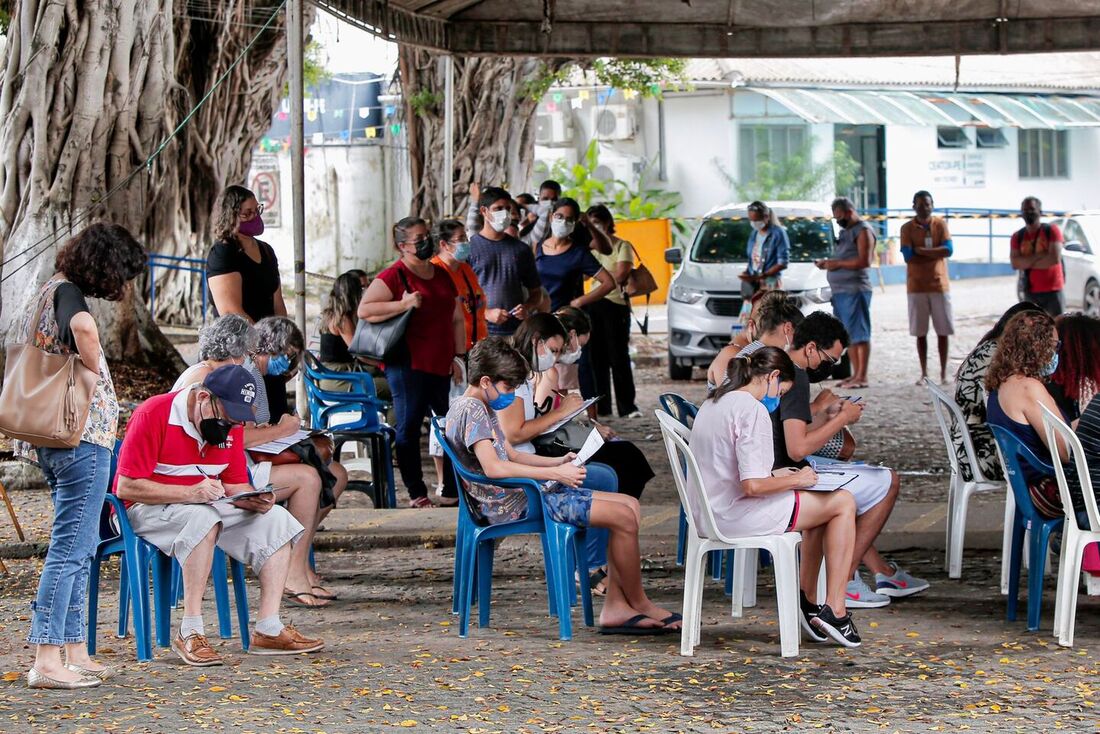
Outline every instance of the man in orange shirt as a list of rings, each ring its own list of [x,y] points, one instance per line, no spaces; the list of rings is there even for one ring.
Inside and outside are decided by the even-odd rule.
[[[932,216],[933,200],[931,193],[921,190],[914,195],[913,206],[916,217],[902,225],[900,236],[901,251],[907,266],[907,284],[910,332],[916,339],[921,376],[916,384],[921,384],[927,377],[927,336],[930,319],[937,333],[941,383],[947,383],[948,337],[954,333],[953,316],[950,298],[947,260],[953,253],[953,244],[945,220]]]
[[[1062,261],[1063,236],[1057,225],[1041,223],[1042,211],[1041,201],[1037,197],[1029,196],[1021,202],[1021,216],[1026,226],[1012,235],[1010,260],[1013,268],[1020,272],[1023,300],[1028,300],[1038,305],[1053,317],[1061,315],[1065,308],[1063,291],[1065,283]]]
[[[451,278],[459,295],[465,320],[467,353],[472,346],[487,335],[487,326],[485,313],[486,297],[472,268],[467,263],[470,245],[463,224],[456,220],[442,220],[437,224],[433,233],[438,249],[438,254],[432,258],[432,262],[447,272]]]

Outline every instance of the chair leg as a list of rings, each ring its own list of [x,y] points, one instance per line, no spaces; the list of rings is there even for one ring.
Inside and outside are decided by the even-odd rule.
[[[20,542],[25,541],[24,533],[5,488],[0,482],[0,497],[5,505],[14,527],[17,536]],[[1,560],[0,562],[0,567],[4,566]],[[6,573],[6,567],[4,567],[4,573]]]
[[[1075,540],[1071,552],[1065,587],[1063,591],[1063,604],[1062,625],[1058,641],[1060,646],[1073,647],[1080,575],[1080,567],[1085,545]],[[1063,549],[1067,540],[1063,538]]]
[[[749,549],[736,549],[733,561],[734,565],[731,598],[731,617],[736,618],[742,617],[746,578],[746,566],[749,561]],[[755,554],[752,560],[755,561]]]
[[[154,549],[151,553],[151,560],[153,580],[153,604],[155,636],[157,645],[161,647],[169,647],[171,639],[170,635],[171,623],[171,585],[172,563],[171,558]]]
[[[572,526],[547,520],[545,533],[548,537],[551,557],[551,573],[554,579],[556,596],[558,603],[559,640],[565,641],[572,640],[571,619],[571,608],[568,602],[573,584],[572,564],[570,562],[569,546],[571,542]]]
[[[146,611],[148,604],[148,566],[145,562],[145,553],[135,544],[129,544],[123,555],[123,559],[126,565],[127,586],[132,608],[136,648],[139,661],[149,661],[152,657],[150,634]],[[122,612],[120,608],[120,628]]]
[[[1065,588],[1068,584],[1067,573],[1071,571],[1079,576],[1079,571],[1072,571],[1070,560],[1073,554],[1072,549],[1077,543],[1077,532],[1067,524],[1064,530],[1059,558],[1056,587],[1054,617],[1052,635],[1060,640],[1063,627],[1063,618],[1065,610]]]
[[[454,559],[454,566],[452,590],[452,614],[458,614],[461,602],[462,566],[462,546],[465,541],[465,534],[463,524],[461,517],[458,522],[458,526],[456,530],[456,541]]]
[[[463,568],[462,601],[459,611],[460,622],[459,626],[460,632],[460,637],[464,638],[468,636],[474,586],[474,577],[476,565],[476,542],[472,536],[464,546],[462,561]]]
[[[211,576],[214,588],[219,630],[219,636],[223,639],[232,638],[231,612],[230,614],[227,569],[227,559],[223,551],[219,548],[215,548],[212,561]]]
[[[91,561],[89,569],[89,585],[87,593],[87,648],[89,656],[94,656],[96,649],[96,637],[100,575],[102,557],[97,549]]]
[[[594,619],[591,588],[586,579],[589,562],[586,544],[587,538],[585,529],[578,529],[573,536],[573,549],[576,567],[582,570],[580,588],[580,593],[584,622],[587,627],[594,627]],[[568,575],[572,576],[571,568]]]
[[[744,580],[742,594],[742,608],[751,608],[756,606],[757,594],[757,584],[758,570],[760,566],[760,557],[761,551],[758,549],[749,549],[744,574]],[[743,553],[746,551],[737,551]]]
[[[681,506],[679,517],[679,525],[677,542],[676,561],[676,565],[683,566],[685,562],[685,552],[687,537],[688,525],[684,509]]]
[[[701,594],[696,593],[696,587],[700,585],[702,576],[704,555],[696,552],[689,552],[685,558],[684,595],[682,610],[683,616],[681,634],[681,644],[680,655],[689,656],[693,655],[696,623],[701,614]]]
[[[249,620],[249,612],[244,565],[234,559],[230,559],[230,568],[234,590],[234,595],[239,628],[241,637],[242,649],[247,652],[250,645]]]
[[[544,532],[539,535],[543,550],[544,569],[547,587],[549,614],[552,617],[558,615],[558,601],[556,583],[553,576],[553,558],[550,543],[548,536],[548,532]]]
[[[1018,521],[1014,519],[1012,523],[1012,535],[1011,539],[1009,573],[1007,584],[1006,621],[1015,621],[1017,616],[1019,583],[1024,549],[1024,530],[1021,525],[1022,519]]]
[[[800,632],[798,620],[799,609],[798,586],[798,562],[794,546],[783,545],[776,549],[773,553],[774,564],[773,568],[777,595],[777,610],[779,618],[781,645],[781,656],[786,657],[798,656]]]
[[[706,573],[705,566],[700,562],[699,569],[699,573],[694,591],[696,598],[695,604],[700,613],[696,617],[693,631],[692,642],[693,646],[699,646],[701,639],[702,609],[702,602],[705,589]]]
[[[949,559],[949,577],[954,579],[961,578],[962,561],[969,499],[975,485],[971,483],[965,483],[956,492],[953,499],[953,504],[949,509],[950,516]]]
[[[950,574],[952,558],[952,547],[951,542],[952,534],[953,510],[956,500],[956,485],[960,475],[953,473],[949,481],[947,499],[947,508],[945,522],[945,551],[944,570]]]
[[[1011,488],[1006,486],[1006,495],[1002,542],[1001,575],[1001,595],[1008,594],[1009,590],[1009,581],[1011,566],[1011,559],[1013,540],[1015,513],[1015,503]]]
[[[490,623],[491,595],[491,586],[495,544],[491,539],[478,544],[477,551],[477,583],[479,618],[479,628],[488,628]]]
[[[129,576],[125,554],[121,554],[119,558],[120,573],[119,578],[119,592],[118,621],[116,635],[119,638],[124,638],[128,635],[130,607],[131,603]]]
[[[1045,576],[1046,559],[1051,528],[1044,524],[1036,533],[1033,529],[1029,550],[1031,558],[1028,580],[1028,631],[1038,631],[1040,624],[1042,599]]]
[[[823,604],[827,596],[827,580],[825,563],[822,561],[819,566],[819,570],[816,591],[816,604]]]

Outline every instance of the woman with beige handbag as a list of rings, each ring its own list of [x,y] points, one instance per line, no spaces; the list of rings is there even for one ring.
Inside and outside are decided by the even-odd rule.
[[[16,440],[16,454],[37,461],[51,489],[55,512],[49,545],[33,610],[28,641],[36,645],[36,659],[27,677],[30,688],[76,689],[97,686],[111,674],[107,668],[89,659],[86,643],[86,597],[91,559],[99,538],[98,526],[107,486],[118,423],[118,403],[95,323],[84,298],[88,296],[120,301],[130,281],[145,269],[145,249],[120,225],[92,224],[63,246],[56,257],[56,271],[28,305],[17,343],[8,344],[4,386],[0,399],[0,431]]]

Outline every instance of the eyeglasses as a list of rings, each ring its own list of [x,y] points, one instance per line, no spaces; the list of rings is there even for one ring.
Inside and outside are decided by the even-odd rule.
[[[258,204],[254,213],[248,210],[241,210],[238,217],[246,221],[250,220],[256,216],[261,215],[265,210],[265,206],[262,204]]]
[[[818,350],[824,362],[827,362],[831,366],[835,366],[845,355],[848,349],[844,348],[841,352],[838,358],[834,358],[823,349]]]
[[[422,243],[428,239],[427,237],[423,237],[413,240],[406,240],[404,244],[408,244],[416,246]]]

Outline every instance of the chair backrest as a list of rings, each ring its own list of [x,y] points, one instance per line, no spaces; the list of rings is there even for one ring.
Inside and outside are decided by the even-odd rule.
[[[959,463],[960,447],[969,465],[974,481],[989,481],[983,476],[965,417],[957,402],[929,380],[925,380],[925,384],[932,397],[933,408],[944,439],[951,468],[953,473],[959,473]],[[954,425],[955,432],[951,431]]]
[[[1042,411],[1048,446],[1055,446],[1058,437],[1068,446],[1077,473],[1090,528],[1080,528],[1069,491],[1065,466],[1059,461],[1054,462],[1055,475],[1059,486],[1060,495],[1065,509],[1066,521],[1083,530],[1100,529],[1100,518],[1089,469],[1083,446],[1078,436],[1063,420],[1046,406],[1040,404]],[[1052,457],[1056,453],[1052,450]]]
[[[303,353],[303,383],[305,387],[311,420],[311,425],[315,428],[329,428],[326,409],[339,405],[348,407],[339,411],[327,411],[329,416],[351,413],[354,405],[365,425],[356,430],[368,431],[380,429],[383,425],[375,403],[379,402],[372,379],[365,373],[341,373],[326,369],[310,351]],[[320,380],[340,380],[350,383],[354,388],[347,392],[323,390],[320,385]],[[338,430],[341,424],[330,426]]]
[[[115,528],[111,521],[112,509],[112,502],[105,500],[101,512],[99,531],[100,540],[105,540],[111,538],[117,537],[119,533]],[[113,494],[113,487],[116,475],[118,458],[123,440],[117,440],[111,454],[108,481],[107,494]]]
[[[702,487],[701,474],[696,460],[689,447],[690,430],[671,415],[660,411],[654,411],[659,421],[674,480],[690,530],[698,537],[713,539],[723,539],[722,534],[718,530],[711,508]],[[702,518],[702,528],[697,524],[696,517]]]
[[[691,428],[698,411],[698,407],[680,395],[675,393],[665,393],[659,396],[659,402],[664,410],[683,425],[689,429]]]
[[[1038,513],[1030,497],[1021,459],[1039,471],[1054,475],[1054,468],[1042,461],[1014,434],[1008,429],[998,425],[988,424],[993,434],[1002,461],[1006,479],[1013,493],[1017,509],[1028,520],[1035,523],[1042,523],[1048,519]]]

